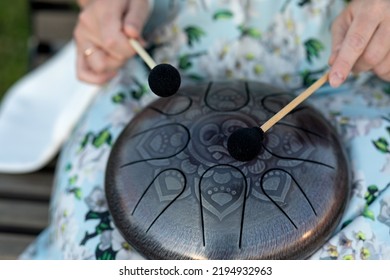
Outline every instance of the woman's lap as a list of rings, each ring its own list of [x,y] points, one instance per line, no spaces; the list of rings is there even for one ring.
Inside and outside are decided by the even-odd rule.
[[[136,259],[142,257],[130,247],[117,230],[108,210],[104,189],[104,175],[107,161],[112,145],[124,127],[141,108],[154,98],[145,88],[145,79],[141,77],[137,80],[123,76],[112,82],[103,90],[79,124],[63,149],[58,163],[50,210],[50,225],[26,251],[20,258],[55,259]],[[331,240],[313,255],[314,259],[370,258],[379,259],[390,259],[390,168],[390,136],[389,132],[390,122],[390,97],[386,93],[388,84],[377,81],[369,81],[365,86],[351,84],[341,91],[336,93],[327,92],[315,95],[310,101],[337,127],[344,143],[349,157],[352,174],[352,196],[340,225]]]

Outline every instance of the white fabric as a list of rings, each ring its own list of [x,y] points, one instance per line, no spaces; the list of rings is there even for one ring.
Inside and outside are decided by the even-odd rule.
[[[21,173],[34,171],[39,169],[49,162],[57,153],[61,145],[96,94],[99,87],[83,83],[77,80],[75,70],[75,44],[71,41],[62,50],[46,63],[23,78],[10,88],[0,105],[0,172],[13,173]]]

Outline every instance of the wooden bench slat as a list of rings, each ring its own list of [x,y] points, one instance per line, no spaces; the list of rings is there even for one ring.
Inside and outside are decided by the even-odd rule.
[[[32,235],[14,234],[0,233],[0,260],[15,260],[36,237]]]
[[[47,226],[48,222],[48,204],[46,203],[25,201],[9,200],[0,199],[0,229],[4,229],[2,231],[10,230],[14,231],[17,230],[20,232],[38,232]]]
[[[53,181],[53,172],[38,172],[40,173],[24,174],[17,175],[5,174],[0,174],[0,198],[16,198],[36,200],[49,200],[50,198]]]

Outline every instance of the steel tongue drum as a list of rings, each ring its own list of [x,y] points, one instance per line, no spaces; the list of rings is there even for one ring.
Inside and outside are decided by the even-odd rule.
[[[335,230],[348,201],[350,190],[350,173],[343,147],[335,130],[319,112],[304,102],[263,133],[254,129],[272,117],[295,98],[290,93],[267,84],[241,81],[202,83],[182,86],[174,96],[156,100],[134,117],[115,142],[107,165],[105,186],[109,208],[114,222],[125,238],[136,250],[149,259],[305,259],[322,246]],[[228,148],[228,140],[235,131],[252,127],[255,140],[261,135],[261,141],[234,140],[257,150],[248,160],[242,161],[232,156]]]

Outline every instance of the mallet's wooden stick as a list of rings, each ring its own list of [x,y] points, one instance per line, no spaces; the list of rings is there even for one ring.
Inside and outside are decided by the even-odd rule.
[[[151,70],[152,69],[157,65],[156,63],[145,50],[137,40],[130,38],[129,41],[130,44],[134,49],[137,53],[144,61],[148,66]]]
[[[328,81],[328,79],[329,73],[327,72],[320,78],[308,88],[303,92],[300,94],[284,107],[260,127],[263,132],[265,132],[269,129],[280,120],[306,99],[326,82]]]

